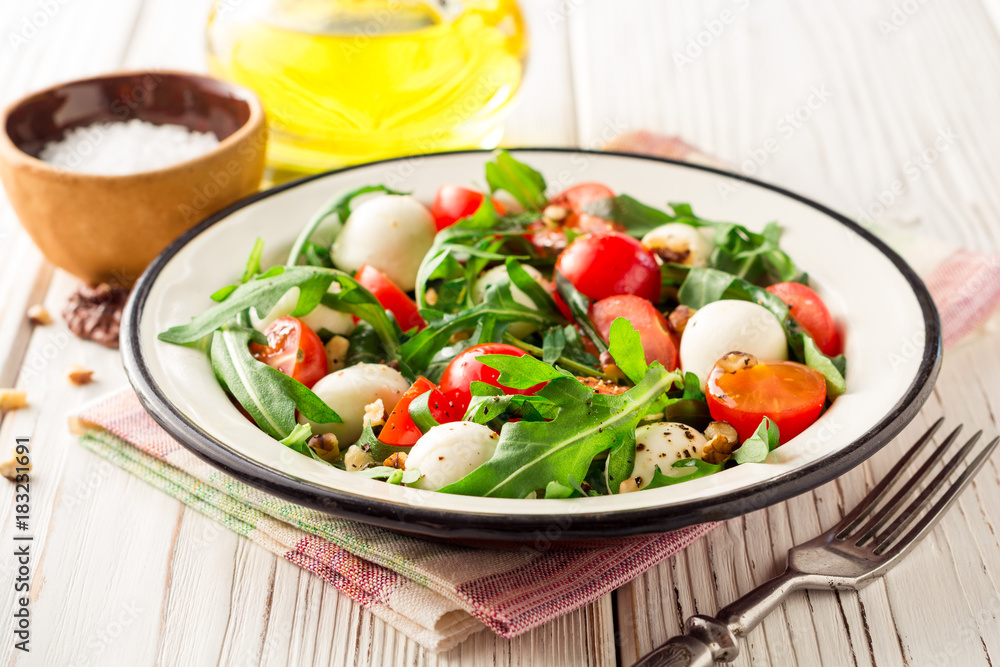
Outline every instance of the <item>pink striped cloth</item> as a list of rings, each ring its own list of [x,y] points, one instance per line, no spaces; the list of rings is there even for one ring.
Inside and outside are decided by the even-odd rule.
[[[588,604],[632,579],[710,531],[715,524],[702,525],[664,535],[623,540],[605,548],[538,551],[493,551],[431,542],[340,519],[288,503],[238,482],[200,460],[174,441],[146,414],[129,387],[86,407],[73,422],[88,429],[80,439],[85,446],[241,534],[319,576],[429,649],[446,650],[485,627],[509,639]],[[925,250],[900,248],[925,278],[942,315],[945,343],[950,345],[979,327],[1000,301],[1000,257],[962,251],[940,253],[940,244],[927,244],[938,250],[938,257]],[[608,145],[609,149],[720,164],[678,139],[641,132],[624,135]]]

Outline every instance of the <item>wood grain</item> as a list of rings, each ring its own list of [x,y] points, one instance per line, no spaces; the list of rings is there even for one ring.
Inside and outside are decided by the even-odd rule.
[[[1000,351],[993,336],[950,349],[934,397],[901,438],[862,467],[808,494],[726,523],[701,541],[592,605],[509,642],[483,632],[449,653],[432,655],[325,583],[259,548],[82,449],[64,428],[67,412],[125,381],[118,354],[73,339],[62,324],[32,329],[23,317],[27,307],[42,300],[57,314],[75,281],[45,264],[4,202],[0,212],[0,385],[27,388],[32,407],[2,416],[0,439],[4,452],[15,435],[31,434],[34,460],[32,517],[36,566],[33,576],[33,652],[25,655],[0,648],[11,664],[28,665],[557,665],[626,665],[675,632],[690,613],[711,613],[781,570],[787,548],[832,525],[886,472],[913,438],[938,415],[996,432],[1000,403]],[[533,0],[524,3],[532,36],[532,61],[504,140],[509,145],[599,145],[626,129],[645,128],[682,136],[744,171],[802,192],[858,218],[977,249],[1000,250],[1000,126],[995,121],[1000,111],[1000,1],[906,4],[915,11],[897,14],[897,0],[805,4],[789,0],[631,1],[627,8],[611,0]],[[738,665],[988,665],[1000,658],[1000,467],[995,459],[938,529],[897,569],[859,594],[810,593],[793,597],[745,641]],[[14,57],[0,60],[0,98],[4,101],[59,80],[122,68],[159,67],[203,70],[201,39],[209,0],[92,0],[65,4],[21,45],[9,43],[32,20],[33,3],[0,5],[0,32]],[[72,388],[61,375],[71,362],[96,369],[94,385]],[[1,541],[12,538],[13,488],[0,486]],[[0,559],[0,581],[12,578],[11,559]],[[906,191],[889,202],[886,194],[897,181]],[[0,600],[0,615],[10,619],[12,600]],[[930,153],[941,136],[948,138],[945,149]]]

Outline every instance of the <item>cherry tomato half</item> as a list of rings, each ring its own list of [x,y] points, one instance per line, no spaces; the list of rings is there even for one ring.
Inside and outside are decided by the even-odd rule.
[[[586,182],[570,187],[551,199],[549,205],[564,207],[569,213],[563,225],[567,227],[585,232],[596,232],[600,222],[606,225],[613,225],[613,223],[583,212],[584,206],[593,202],[614,197],[614,192],[605,185],[594,182]]]
[[[825,380],[819,372],[802,364],[789,361],[769,361],[728,373],[717,363],[708,377],[706,397],[712,419],[729,423],[737,430],[741,442],[752,436],[764,417],[770,418],[778,427],[782,444],[797,436],[817,419],[824,405],[826,394]]]
[[[482,203],[484,197],[483,193],[453,184],[445,184],[440,187],[433,203],[431,210],[438,231],[450,226],[459,220],[474,214]],[[506,211],[505,207],[495,199],[490,199],[498,215],[504,215]]]
[[[506,394],[532,395],[542,388],[543,383],[527,389],[513,389],[500,384],[497,380],[500,374],[497,370],[488,367],[476,360],[476,356],[498,354],[520,357],[527,353],[522,350],[510,345],[499,343],[486,343],[474,346],[456,356],[445,369],[439,385],[446,398],[452,401],[461,411],[463,415],[471,400],[470,384],[474,381],[480,381],[502,389]]]
[[[827,356],[838,356],[841,352],[841,342],[839,334],[827,307],[817,293],[805,285],[793,282],[783,282],[766,287],[767,291],[777,296],[788,305],[791,316],[813,339],[820,351]]]
[[[632,237],[616,232],[597,234],[587,234],[577,237],[557,259],[555,269],[571,282],[578,290],[590,299],[599,300],[615,295],[628,294],[636,295],[654,303],[658,302],[661,289],[660,269],[653,254]]]
[[[250,353],[258,360],[290,376],[310,388],[327,374],[327,357],[322,341],[314,331],[296,317],[282,317],[271,323],[263,332],[269,341],[267,346],[256,343],[250,343]]]
[[[649,301],[635,295],[616,295],[601,300],[591,305],[589,315],[603,341],[608,342],[612,323],[619,317],[626,318],[639,333],[647,365],[658,360],[668,371],[677,368],[678,358],[677,344],[665,318]]]
[[[426,323],[420,315],[416,303],[383,273],[370,265],[364,264],[355,275],[355,280],[372,293],[387,312],[392,312],[403,331],[407,331],[416,326],[419,331],[426,327]]]
[[[378,438],[381,442],[395,446],[410,446],[416,443],[422,434],[409,415],[409,407],[413,400],[427,392],[431,393],[428,402],[431,414],[437,422],[442,424],[461,420],[465,410],[461,410],[451,401],[430,381],[423,377],[418,377],[411,387],[407,390],[392,410]]]

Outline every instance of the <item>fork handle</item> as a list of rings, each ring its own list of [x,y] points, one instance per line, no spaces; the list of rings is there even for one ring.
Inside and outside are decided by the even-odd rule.
[[[810,576],[788,569],[782,574],[764,583],[719,611],[716,617],[698,615],[688,618],[685,624],[685,634],[674,637],[641,658],[633,667],[709,667],[718,662],[731,662],[740,654],[737,639],[755,628],[790,592],[808,586]]]

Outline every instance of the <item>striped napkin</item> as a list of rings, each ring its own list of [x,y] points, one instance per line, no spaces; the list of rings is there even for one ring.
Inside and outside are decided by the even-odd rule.
[[[658,536],[624,539],[604,548],[555,550],[526,548],[518,551],[482,550],[424,540],[341,519],[283,501],[237,481],[198,459],[176,442],[149,417],[130,388],[125,388],[82,409],[71,421],[82,434],[80,440],[85,447],[276,554],[316,574],[428,649],[447,650],[485,627],[509,639],[589,603],[629,581],[710,531],[716,524],[706,524]],[[952,343],[981,327],[1000,300],[1000,257],[944,248],[940,244],[903,239],[891,241],[923,275],[941,312],[946,345]],[[681,140],[638,131],[618,138],[607,148],[720,165]]]

